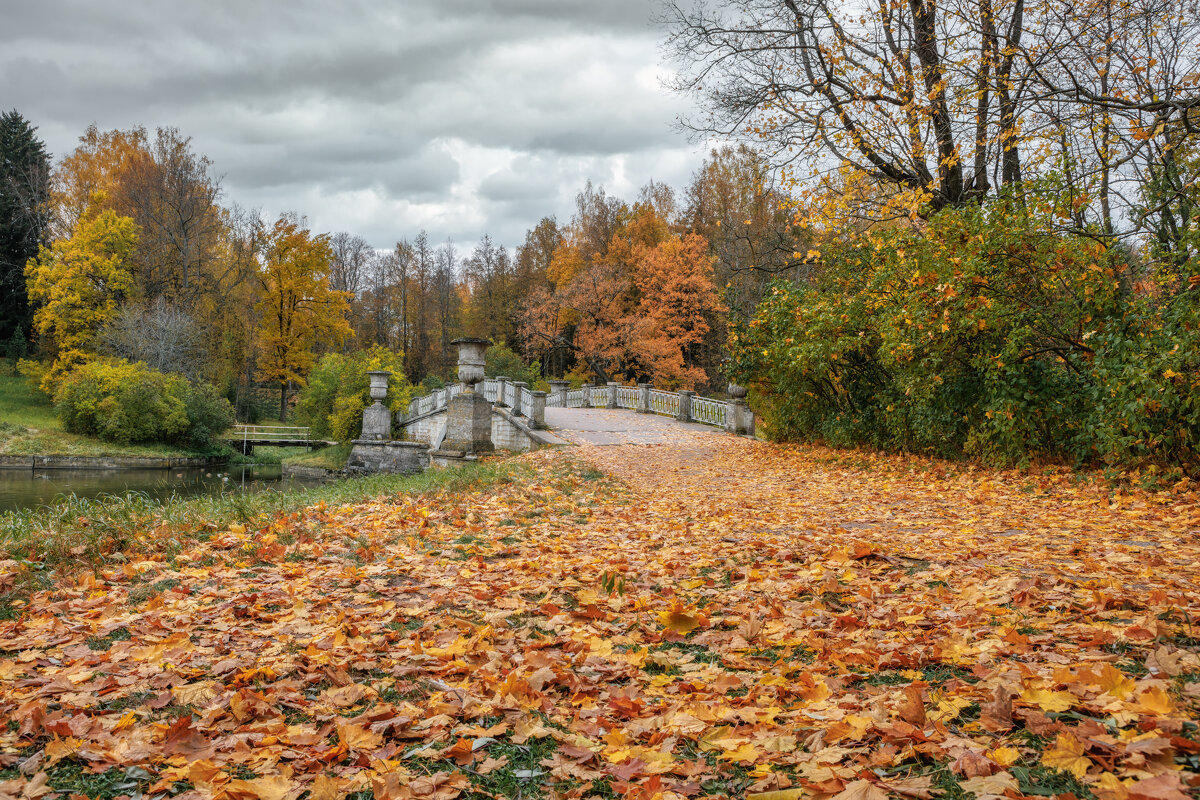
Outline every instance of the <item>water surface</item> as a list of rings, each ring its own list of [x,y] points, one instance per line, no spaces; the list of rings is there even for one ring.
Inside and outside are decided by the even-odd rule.
[[[282,477],[282,467],[277,464],[262,464],[183,469],[59,470],[0,469],[0,512],[49,504],[62,497],[73,493],[80,497],[92,498],[103,495],[121,495],[131,491],[141,492],[156,499],[162,499],[237,491],[257,491],[315,485],[319,481]]]

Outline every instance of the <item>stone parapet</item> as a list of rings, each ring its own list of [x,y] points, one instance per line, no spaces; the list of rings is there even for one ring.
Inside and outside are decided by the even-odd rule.
[[[356,473],[388,473],[413,474],[421,472],[429,467],[430,457],[427,445],[420,442],[363,440],[352,441],[352,449],[346,465],[347,472]]]

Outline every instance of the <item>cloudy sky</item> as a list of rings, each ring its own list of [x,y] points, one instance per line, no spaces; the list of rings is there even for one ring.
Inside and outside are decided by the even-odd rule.
[[[588,179],[627,199],[650,178],[682,187],[699,164],[705,151],[672,127],[689,102],[662,88],[661,32],[652,21],[656,0],[117,0],[5,0],[0,33],[0,104],[30,119],[57,158],[71,150],[85,127],[176,126],[213,160],[228,200],[274,215],[291,210],[306,214],[315,230],[351,230],[381,248],[424,227],[435,242],[449,238],[468,246],[486,231],[510,247],[520,243],[526,230],[547,214],[569,219],[575,194]]]

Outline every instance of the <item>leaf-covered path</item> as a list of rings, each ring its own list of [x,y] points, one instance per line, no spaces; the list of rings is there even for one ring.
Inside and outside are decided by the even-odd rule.
[[[518,458],[511,481],[468,495],[406,497],[355,506],[313,509],[254,528],[225,531],[169,560],[146,556],[35,596],[14,620],[0,621],[1,796],[85,795],[286,800],[341,797],[574,796],[688,797],[753,795],[874,800],[889,796],[954,798],[1070,794],[1077,798],[1185,800],[1198,768],[1197,509],[1188,497],[1111,493],[1069,477],[961,471],[932,462],[784,448],[679,427],[655,444],[588,445]]]

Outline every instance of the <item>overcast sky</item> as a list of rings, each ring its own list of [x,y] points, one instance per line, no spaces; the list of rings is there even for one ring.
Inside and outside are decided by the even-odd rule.
[[[425,228],[436,243],[449,237],[467,248],[485,232],[511,247],[545,214],[569,219],[575,194],[588,179],[629,200],[649,178],[683,187],[705,152],[672,127],[689,103],[661,87],[660,29],[652,21],[656,0],[98,0],[4,0],[0,33],[0,107],[17,109],[34,124],[56,158],[70,152],[88,124],[111,128],[174,126],[193,138],[195,149],[211,157],[227,199],[274,217],[284,211],[300,211],[318,231],[349,230],[382,249]]]

